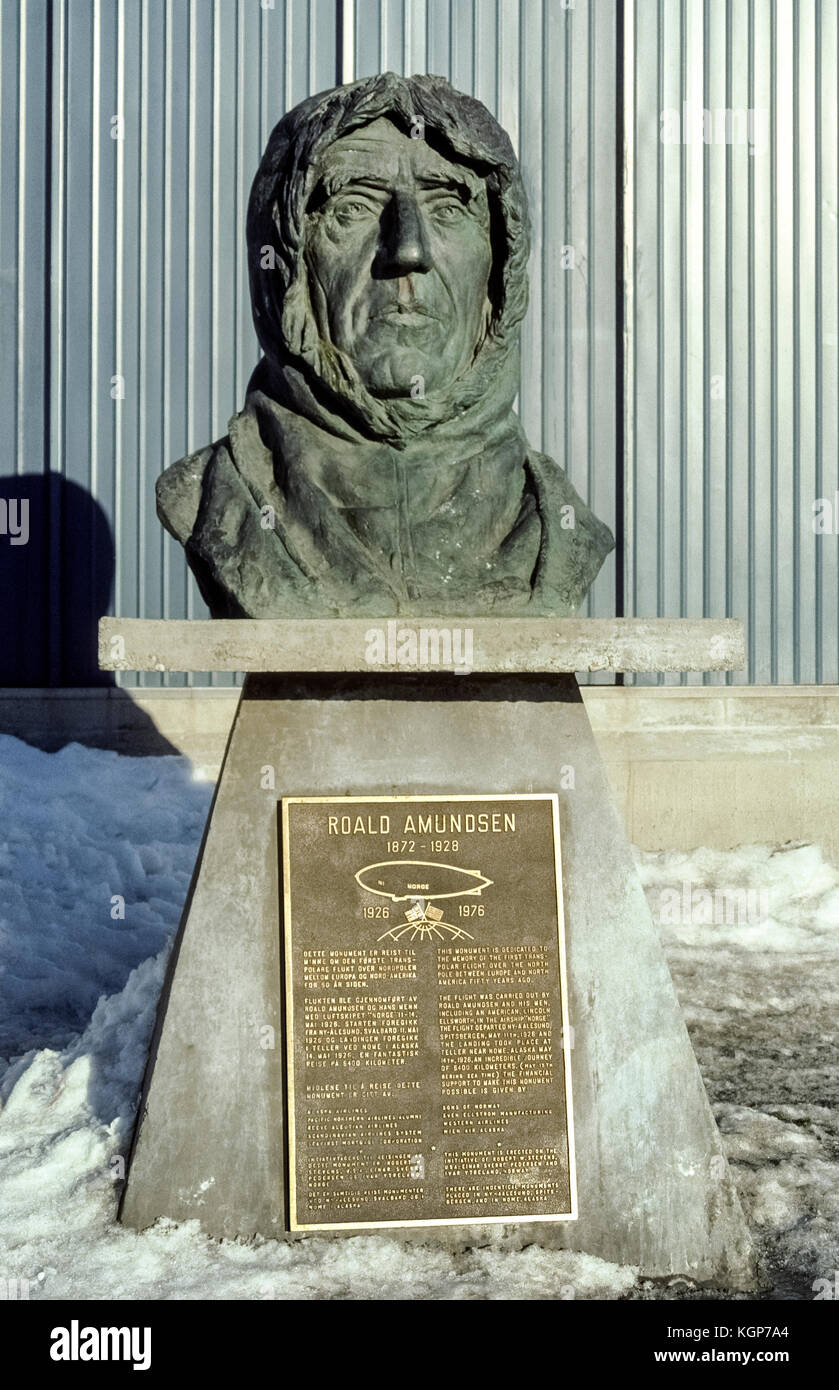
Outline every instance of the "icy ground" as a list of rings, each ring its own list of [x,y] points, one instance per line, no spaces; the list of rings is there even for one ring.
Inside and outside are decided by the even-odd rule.
[[[691,1297],[690,1288],[641,1285],[633,1270],[559,1252],[478,1250],[457,1256],[376,1236],[296,1244],[211,1242],[193,1224],[164,1223],[140,1235],[115,1225],[114,1163],[128,1135],[168,947],[184,898],[211,794],[182,757],[131,759],[74,745],[50,755],[0,735],[0,1296],[9,1280],[29,1280],[29,1297],[208,1299],[372,1298],[473,1299]],[[839,996],[839,874],[813,845],[638,856],[653,914],[661,924],[674,977],[752,1231],[765,1258],[775,1298],[813,1298],[813,1281],[839,1270],[839,1078],[836,1025]],[[764,892],[765,920],[703,925],[703,902],[691,897],[688,923],[670,925],[673,902],[688,883],[731,895],[746,888]]]

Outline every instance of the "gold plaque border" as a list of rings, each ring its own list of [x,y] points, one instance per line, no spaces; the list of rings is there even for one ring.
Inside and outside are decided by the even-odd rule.
[[[458,1226],[498,1225],[578,1220],[578,1212],[571,1070],[571,1031],[569,1022],[564,910],[562,890],[559,809],[557,793],[442,794],[413,795],[293,796],[280,798],[282,833],[283,899],[283,934],[285,973],[286,1050],[287,1095],[289,1230],[295,1232],[336,1231],[352,1232],[361,1230]],[[303,1224],[297,1221],[297,1172],[294,1055],[294,1022],[292,930],[288,807],[301,804],[330,804],[422,802],[460,802],[465,801],[550,801],[552,814],[562,1030],[569,1171],[570,1212],[549,1214],[436,1218],[431,1219]]]

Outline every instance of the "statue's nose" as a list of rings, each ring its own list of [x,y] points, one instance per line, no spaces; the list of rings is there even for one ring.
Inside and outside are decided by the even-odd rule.
[[[409,194],[396,193],[385,212],[380,253],[380,267],[384,273],[402,275],[414,272],[424,273],[430,270],[432,262],[423,217],[415,197]]]

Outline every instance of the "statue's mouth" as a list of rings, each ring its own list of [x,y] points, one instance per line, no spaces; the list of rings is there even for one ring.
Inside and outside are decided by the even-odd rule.
[[[397,304],[391,304],[371,317],[371,322],[380,322],[401,327],[424,326],[431,322],[439,322],[438,316],[424,307],[416,304],[405,306]]]

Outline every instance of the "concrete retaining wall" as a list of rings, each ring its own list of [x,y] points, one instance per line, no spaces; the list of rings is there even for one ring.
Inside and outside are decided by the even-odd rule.
[[[839,864],[839,686],[757,687],[656,688],[585,687],[582,694],[631,840],[646,849],[728,847],[741,843],[813,839]],[[216,775],[239,692],[229,689],[171,689],[127,691],[114,689],[0,690],[0,730],[51,750],[73,741],[136,755],[181,752],[192,758],[204,776]]]

